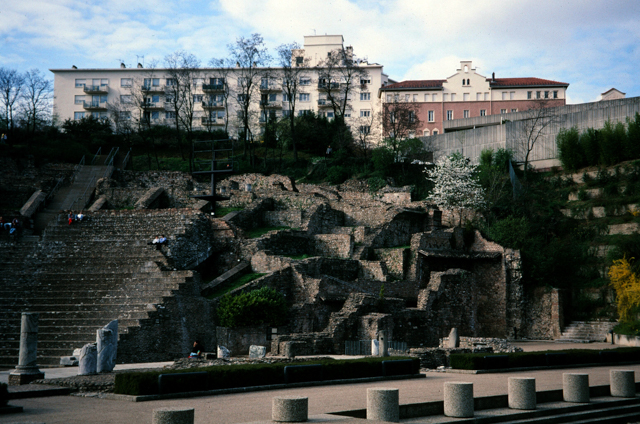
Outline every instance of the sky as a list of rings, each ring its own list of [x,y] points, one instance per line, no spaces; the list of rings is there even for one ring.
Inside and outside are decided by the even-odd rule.
[[[411,79],[443,79],[454,74],[461,60],[472,60],[480,75],[501,77],[536,77],[569,83],[567,104],[596,101],[602,92],[614,87],[631,97],[640,96],[640,0],[446,0],[211,0],[16,0],[3,2],[0,8],[0,66],[21,71],[37,68],[43,71],[61,68],[113,68],[124,62],[129,67],[141,62],[146,65],[156,62],[160,67],[165,56],[180,49],[192,53],[205,65],[213,58],[228,57],[228,44],[259,32],[274,56],[277,45],[295,42],[303,45],[305,35],[341,34],[357,56],[384,65],[384,72],[396,81]]]

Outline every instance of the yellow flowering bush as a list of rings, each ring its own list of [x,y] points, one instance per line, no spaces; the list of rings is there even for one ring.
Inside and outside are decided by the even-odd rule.
[[[625,256],[623,259],[615,260],[608,272],[611,284],[616,292],[616,298],[617,308],[621,321],[626,322],[634,320],[633,313],[640,305],[640,278],[633,272],[631,263],[634,259],[633,257],[628,260]]]

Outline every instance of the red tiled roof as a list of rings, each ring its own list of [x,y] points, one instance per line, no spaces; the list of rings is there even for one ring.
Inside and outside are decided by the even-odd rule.
[[[524,77],[522,78],[496,78],[494,81],[490,78],[486,78],[492,87],[500,87],[523,86],[567,86],[570,84],[551,80],[529,77]]]
[[[394,89],[400,89],[423,88],[441,88],[443,84],[447,80],[409,80],[387,85],[381,88],[381,90]]]

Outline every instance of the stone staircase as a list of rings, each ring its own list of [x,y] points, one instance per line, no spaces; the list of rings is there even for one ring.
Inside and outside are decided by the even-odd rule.
[[[34,220],[34,233],[39,234],[46,228],[47,224],[59,214],[64,211],[72,210],[77,211],[85,209],[90,200],[98,180],[104,177],[110,177],[114,171],[114,166],[96,165],[83,165],[75,176],[74,180],[70,185],[62,187],[55,195],[44,211],[39,213]]]
[[[617,325],[617,322],[597,321],[584,322],[582,321],[574,321],[563,331],[560,338],[555,341],[574,342],[604,342],[607,334]]]
[[[198,336],[184,334],[188,321],[178,322],[178,328],[173,327],[174,319],[192,307],[200,308],[204,317],[208,317],[206,300],[200,298],[198,279],[191,270],[175,270],[164,252],[146,243],[161,232],[168,237],[170,243],[183,235],[194,220],[195,211],[107,211],[88,213],[86,221],[68,225],[65,215],[56,215],[46,228],[41,239],[33,237],[13,243],[4,238],[0,238],[0,248],[3,252],[3,259],[0,263],[0,320],[3,324],[0,330],[0,367],[16,365],[19,351],[20,316],[21,312],[39,312],[38,365],[58,365],[61,356],[71,355],[73,349],[95,341],[96,331],[113,319],[118,319],[120,336],[118,362],[144,360],[136,350],[152,350],[152,358],[174,358],[182,355],[180,344]],[[180,338],[175,348],[167,345],[162,339],[162,331],[168,332],[168,338]],[[177,295],[179,311],[171,310],[167,303],[176,303]],[[152,335],[144,336],[149,326],[153,327]]]

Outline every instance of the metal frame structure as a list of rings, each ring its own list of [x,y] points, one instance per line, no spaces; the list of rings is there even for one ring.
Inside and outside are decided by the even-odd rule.
[[[229,197],[221,196],[216,194],[216,176],[222,174],[228,174],[234,172],[234,166],[233,157],[234,155],[232,138],[231,139],[217,140],[194,141],[192,145],[192,175],[210,175],[211,187],[211,194],[194,195],[190,197],[211,201],[214,211],[216,206],[216,201],[229,199]]]

